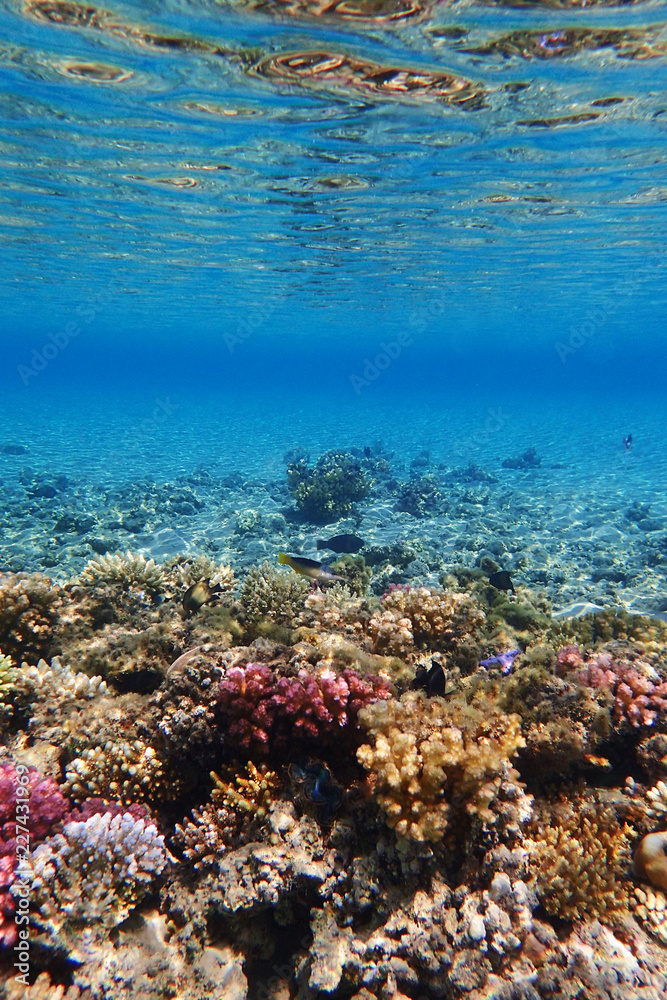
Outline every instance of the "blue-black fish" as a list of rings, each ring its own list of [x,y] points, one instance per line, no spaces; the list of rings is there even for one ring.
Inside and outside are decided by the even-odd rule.
[[[511,591],[514,595],[515,591],[509,572],[504,570],[501,570],[490,575],[489,582],[495,589],[506,591]]]
[[[364,540],[353,534],[341,534],[333,537],[327,540],[317,540],[316,547],[318,550],[323,549],[328,549],[337,553],[353,554],[359,551],[365,544]]]
[[[427,670],[424,666],[420,665],[417,667],[415,677],[411,684],[411,690],[424,690],[428,696],[444,696],[446,687],[446,678],[442,665],[433,659],[431,667]]]

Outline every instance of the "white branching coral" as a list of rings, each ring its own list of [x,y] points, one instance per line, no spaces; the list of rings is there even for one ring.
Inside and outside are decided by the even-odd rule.
[[[78,802],[90,796],[106,797],[127,803],[138,802],[161,795],[167,799],[177,786],[165,780],[164,765],[153,747],[141,740],[117,743],[109,740],[105,744],[83,750],[81,757],[72,760],[66,766],[66,779],[65,788],[68,794]]]
[[[32,886],[41,917],[52,920],[64,916],[69,923],[87,923],[100,920],[107,928],[121,923],[145,894],[154,878],[161,873],[172,859],[155,825],[143,819],[135,819],[130,812],[113,816],[109,813],[94,815],[83,821],[66,823],[62,833],[52,837],[36,848],[32,856]]]
[[[142,555],[129,552],[123,554],[119,553],[101,556],[88,562],[81,573],[80,581],[93,585],[103,583],[121,584],[124,588],[137,587],[156,593],[163,589],[166,581],[162,567],[156,564],[153,559],[147,559]]]
[[[50,665],[42,659],[36,666],[25,666],[21,673],[21,679],[42,696],[55,698],[58,702],[80,700],[89,700],[107,694],[107,683],[99,676],[91,677],[84,673],[72,670],[69,666],[62,664],[59,657],[54,657]]]

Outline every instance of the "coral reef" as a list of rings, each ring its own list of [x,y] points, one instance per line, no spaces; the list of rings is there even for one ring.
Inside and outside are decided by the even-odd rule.
[[[440,489],[439,479],[431,474],[420,477],[414,478],[401,485],[398,494],[397,510],[409,513],[419,518],[432,514],[438,510],[443,498]]]
[[[164,843],[164,836],[158,833],[156,826],[145,819],[137,819],[129,812],[116,815],[107,812],[94,814],[85,820],[65,823],[61,834],[55,834],[33,851],[30,863],[38,926],[57,936],[63,927],[71,927],[95,921],[107,928],[115,927],[124,920],[148,890],[153,879],[162,872],[171,859]]]
[[[143,589],[152,594],[160,593],[166,583],[164,570],[151,559],[147,559],[143,556],[128,551],[124,554],[101,555],[87,563],[80,576],[82,583],[95,585],[101,583],[119,584],[123,589],[136,588]]]
[[[0,646],[6,656],[10,656],[17,665],[23,662],[36,663],[41,657],[48,658],[54,651],[53,630],[63,603],[63,596],[47,578],[38,573],[31,574],[19,573],[0,577]]]
[[[15,684],[17,673],[13,665],[11,658],[5,655],[0,650],[0,701],[4,701],[10,696]]]
[[[660,714],[667,712],[667,678],[663,679],[654,666],[638,657],[617,659],[611,652],[599,651],[590,656],[581,653],[578,647],[570,645],[560,650],[558,654],[558,671],[566,676],[569,671],[577,670],[580,681],[596,690],[601,689],[613,696],[613,715],[616,725],[626,721],[636,728],[653,725]]]
[[[555,800],[543,803],[537,817],[534,832],[526,844],[532,856],[536,872],[538,896],[545,910],[566,920],[575,920],[587,916],[613,920],[627,911],[629,887],[628,876],[631,864],[631,829],[628,824],[619,822],[616,809],[597,792],[571,789],[569,795],[563,793]]]
[[[48,972],[42,972],[37,977],[34,983],[27,986],[15,979],[8,982],[6,986],[6,994],[7,1000],[79,1000],[81,993],[79,987],[72,985],[67,987],[60,984],[56,985],[52,983],[51,978]]]
[[[355,504],[367,496],[372,485],[363,468],[361,462],[349,452],[335,450],[324,453],[318,460],[312,469],[305,458],[301,458],[287,466],[288,485],[298,510],[315,522],[333,521],[353,510]]]
[[[229,668],[220,684],[219,701],[228,726],[228,739],[233,747],[252,753],[265,754],[272,750],[285,749],[295,742],[311,742],[319,746],[344,740],[347,733],[356,731],[358,711],[371,702],[388,695],[388,687],[385,681],[375,677],[364,679],[352,668],[345,668],[340,674],[326,668],[313,675],[302,668],[296,677],[278,676],[265,664],[249,663]]]
[[[179,782],[167,777],[165,765],[153,747],[138,739],[131,742],[116,742],[109,740],[103,745],[91,747],[83,751],[81,756],[70,761],[65,768],[65,790],[72,799],[79,802],[89,797],[98,797],[118,800],[125,804],[147,801],[169,801],[179,794]]]
[[[508,760],[522,744],[519,716],[504,716],[497,712],[486,716],[481,712],[459,719],[462,728],[454,726],[446,705],[439,699],[425,699],[422,694],[409,692],[399,700],[381,701],[360,712],[360,722],[374,738],[374,745],[365,744],[357,750],[358,761],[374,776],[374,793],[385,814],[388,824],[399,836],[418,841],[438,841],[454,822],[461,823],[466,816],[477,816],[481,821],[493,824],[495,817],[490,808],[503,780],[516,776]]]
[[[212,866],[223,852],[252,840],[267,823],[269,808],[279,786],[278,775],[263,765],[258,768],[250,761],[245,766],[247,778],[230,767],[226,768],[227,776],[224,780],[212,771],[211,776],[214,782],[209,806],[192,811],[192,819],[175,827],[177,839],[183,846],[183,854],[198,869]]]
[[[373,652],[408,657],[421,648],[449,653],[453,662],[466,668],[468,672],[477,666],[479,655],[478,634],[485,621],[484,613],[469,595],[445,592],[422,587],[413,589],[393,588],[383,596],[380,609],[372,616],[367,626]]]
[[[21,685],[29,688],[43,700],[51,700],[57,704],[80,700],[90,700],[105,695],[107,691],[107,683],[98,676],[89,676],[83,672],[76,672],[66,665],[62,664],[59,657],[54,657],[48,665],[43,659],[35,666],[26,666],[21,672]]]
[[[296,627],[304,605],[305,597],[309,590],[308,582],[291,571],[286,573],[267,561],[257,566],[252,567],[244,579],[241,589],[241,602],[245,610],[246,619],[251,631],[257,628],[261,622],[266,620],[288,629]]]

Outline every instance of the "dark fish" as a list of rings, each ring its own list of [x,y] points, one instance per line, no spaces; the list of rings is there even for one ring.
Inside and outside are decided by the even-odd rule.
[[[316,546],[317,550],[324,549],[328,549],[338,553],[352,554],[358,552],[365,544],[364,540],[353,534],[342,534],[333,537],[327,540],[318,540]]]
[[[183,608],[187,615],[193,614],[200,610],[202,606],[212,601],[221,592],[221,588],[219,584],[211,588],[208,580],[202,580],[188,588],[184,594],[182,600]]]
[[[323,563],[303,557],[297,556],[291,556],[279,551],[278,558],[278,563],[290,566],[294,571],[311,579],[321,581],[346,580],[342,576],[335,574],[331,567]]]
[[[514,595],[515,591],[509,572],[501,570],[490,575],[489,582],[495,589],[506,591],[511,591]]]
[[[411,686],[411,690],[425,690],[428,696],[444,696],[446,687],[446,679],[444,671],[441,664],[434,660],[428,671],[422,666],[417,667],[416,674]]]
[[[630,434],[623,438],[623,442],[626,450],[630,450],[632,446],[633,441],[632,436],[632,434]]]

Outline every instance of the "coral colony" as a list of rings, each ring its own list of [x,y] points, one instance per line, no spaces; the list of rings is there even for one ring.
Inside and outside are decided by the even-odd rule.
[[[67,584],[36,575],[6,573],[0,580],[0,940],[10,1000],[80,1000],[118,996],[248,997],[461,1000],[591,996],[598,998],[664,997],[667,938],[667,626],[660,621],[605,612],[572,620],[552,619],[545,600],[518,584],[514,594],[463,572],[454,587],[392,586],[379,597],[368,591],[374,572],[361,555],[344,555],[334,568],[350,582],[312,583],[274,561],[252,567],[238,584],[231,568],[204,557],[171,559],[162,565],[129,553],[99,557]],[[291,488],[300,507],[323,517],[331,504],[342,510],[366,489],[364,469],[351,465],[353,494],[345,500],[341,478],[326,478],[334,453],[311,468],[302,458],[291,467]],[[202,580],[204,600],[182,601]]]

